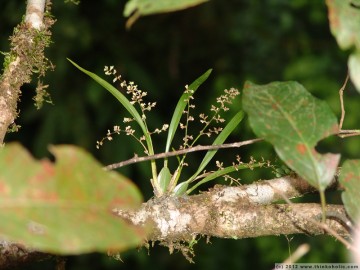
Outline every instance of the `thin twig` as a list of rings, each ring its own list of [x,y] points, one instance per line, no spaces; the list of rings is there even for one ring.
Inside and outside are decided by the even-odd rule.
[[[237,148],[246,145],[252,144],[256,142],[262,141],[264,140],[260,138],[256,138],[258,139],[253,139],[245,141],[218,145],[200,145],[170,152],[166,152],[152,155],[139,157],[135,155],[133,158],[120,162],[108,165],[103,168],[106,170],[111,170],[123,167],[129,165],[146,161],[159,159],[182,155],[184,154],[201,151],[215,150],[231,148]],[[342,138],[352,136],[360,135],[360,130],[339,130],[337,135]]]
[[[337,135],[341,138],[349,137],[354,136],[359,136],[360,134],[360,129],[356,129],[358,130],[340,130]]]
[[[237,148],[257,142],[264,140],[257,137],[257,139],[253,139],[240,142],[231,143],[218,145],[199,145],[192,147],[184,149],[174,151],[170,152],[156,154],[147,156],[139,157],[136,156],[130,159],[121,162],[108,165],[103,168],[106,170],[110,170],[120,168],[124,166],[136,163],[152,160],[182,155],[188,153],[200,151],[216,150],[221,149],[233,148]]]
[[[343,98],[343,93],[345,89],[349,79],[349,73],[347,73],[347,76],[344,83],[340,89],[339,92],[340,101],[341,109],[341,116],[339,125],[339,129],[341,132],[343,124],[343,123],[345,116],[345,112]]]
[[[343,98],[343,94],[349,79],[349,73],[348,73],[344,83],[340,89],[339,92],[340,103],[341,109],[341,116],[339,125],[339,129],[338,136],[341,138],[349,137],[354,136],[359,136],[360,134],[360,130],[344,130],[342,129],[345,116],[345,111]]]

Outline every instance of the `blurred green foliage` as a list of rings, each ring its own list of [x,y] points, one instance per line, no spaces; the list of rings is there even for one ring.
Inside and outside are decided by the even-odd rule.
[[[125,1],[113,0],[83,1],[79,5],[65,4],[61,1],[56,1],[53,6],[53,14],[58,20],[53,29],[53,43],[46,54],[57,67],[45,77],[55,106],[46,104],[42,110],[36,110],[32,101],[35,85],[31,84],[23,87],[22,101],[19,107],[21,116],[16,122],[23,127],[19,132],[8,135],[7,140],[21,141],[37,158],[48,154],[47,148],[49,144],[71,143],[83,147],[94,154],[104,165],[130,158],[136,153],[141,153],[141,148],[126,136],[121,136],[106,144],[100,150],[96,150],[96,141],[102,138],[113,125],[121,124],[125,112],[113,97],[66,61],[66,56],[87,69],[101,75],[105,65],[114,65],[126,80],[133,80],[144,90],[148,92],[149,101],[158,101],[158,107],[149,114],[150,128],[160,127],[164,122],[169,123],[172,112],[186,84],[190,83],[209,68],[215,69],[212,76],[204,83],[195,95],[198,113],[207,112],[217,96],[226,88],[237,87],[240,91],[246,79],[260,84],[284,80],[297,80],[316,96],[327,101],[336,114],[340,115],[338,93],[347,73],[347,55],[339,49],[329,30],[325,1],[298,0],[228,1],[214,0],[199,6],[183,11],[140,18],[129,32],[125,30],[125,20],[122,16]],[[68,269],[163,269],[240,269],[269,269],[288,257],[288,244],[293,252],[299,244],[306,242],[311,245],[311,250],[300,262],[347,262],[345,247],[330,237],[295,236],[289,244],[284,236],[276,237],[272,236],[255,239],[233,240],[211,239],[212,244],[206,244],[204,239],[195,248],[195,265],[189,265],[181,254],[170,255],[166,249],[161,247],[150,248],[150,257],[145,249],[130,251],[122,255],[123,264],[104,255],[94,254],[68,258]],[[19,23],[25,10],[24,1],[14,0],[0,3],[0,51],[8,51],[8,38],[14,26]],[[251,156],[273,160],[277,157],[269,144],[261,143],[239,150],[220,150],[216,157],[229,166],[236,154],[240,154],[243,160],[248,161]],[[319,143],[319,151],[341,152],[345,158],[358,158],[360,144],[358,139],[352,138],[343,140],[333,137]],[[145,200],[151,196],[149,164],[145,163],[124,168],[119,170],[134,181],[144,193]],[[347,112],[344,128],[358,128],[360,115],[356,113],[358,95],[350,84],[345,92],[345,101]],[[270,169],[258,169],[239,173],[242,183],[273,177]],[[244,120],[228,142],[248,139],[255,137]],[[189,176],[196,171],[196,165],[203,158],[203,153],[190,154],[188,171]],[[154,138],[155,151],[162,152],[166,134]],[[237,109],[241,106],[240,101],[232,106]],[[40,264],[45,270],[49,263]],[[161,142],[160,147],[156,149],[157,142]]]

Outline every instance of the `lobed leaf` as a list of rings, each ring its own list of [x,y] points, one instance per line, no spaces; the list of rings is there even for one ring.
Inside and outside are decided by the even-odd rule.
[[[243,102],[243,108],[249,115],[250,124],[256,135],[263,138],[272,144],[280,158],[285,162],[287,166],[293,170],[305,179],[312,185],[323,192],[334,176],[341,155],[333,154],[328,154],[322,155],[316,152],[315,147],[318,141],[330,135],[338,132],[338,128],[337,119],[326,103],[315,98],[301,85],[295,82],[275,82],[265,85],[257,85],[247,81],[244,87]]]
[[[112,214],[113,208],[128,209],[138,207],[142,201],[140,193],[133,183],[118,173],[104,171],[101,165],[82,149],[72,146],[51,146],[51,152],[55,155],[56,163],[52,163],[47,160],[35,161],[22,146],[16,143],[10,143],[0,150],[0,233],[3,238],[20,243],[40,251],[61,254],[77,254],[87,252],[105,252],[110,249],[120,251],[137,246],[144,239],[145,233],[140,229],[117,217]]]
[[[360,198],[359,194],[360,186],[360,160],[348,160],[344,162],[342,167],[341,172],[339,179],[340,184],[344,187],[345,191],[342,194],[342,199],[346,210],[348,214],[352,219],[354,221],[359,222],[360,216]]]

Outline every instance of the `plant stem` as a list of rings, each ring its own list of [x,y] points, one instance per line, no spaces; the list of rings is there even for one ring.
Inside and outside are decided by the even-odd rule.
[[[157,180],[157,170],[156,163],[154,159],[152,159],[151,162],[151,166],[152,174],[151,183],[153,187],[155,196],[158,197],[161,195],[162,191],[162,190]],[[147,143],[148,151],[149,156],[154,156],[154,150],[151,137],[149,132],[145,133],[144,131],[145,138]]]
[[[326,203],[325,192],[322,190],[320,190],[320,196],[322,211],[322,223],[326,224],[325,223],[326,219]]]

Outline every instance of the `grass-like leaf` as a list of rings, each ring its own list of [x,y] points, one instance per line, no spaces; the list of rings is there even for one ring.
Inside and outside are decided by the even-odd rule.
[[[147,145],[148,154],[150,155],[154,154],[153,146],[150,134],[140,115],[136,109],[124,95],[120,92],[113,86],[106,81],[95,74],[81,67],[71,60],[69,59],[67,60],[70,62],[81,71],[88,75],[112,94],[122,105],[131,115],[139,125],[145,137]],[[156,165],[155,161],[151,161],[152,173],[153,177],[151,181],[154,189],[155,193],[161,193],[161,188],[156,181],[157,177],[157,172]]]
[[[218,145],[222,144],[242,120],[244,117],[244,113],[243,111],[239,111],[230,121],[224,128],[214,141],[212,145]],[[191,182],[201,173],[214,156],[218,150],[209,150],[206,154],[199,166],[198,169],[193,176],[190,177],[186,182],[190,183]]]
[[[184,92],[182,96],[180,98],[174,111],[169,127],[167,140],[166,145],[165,152],[168,152],[170,148],[171,143],[174,137],[176,131],[179,125],[180,120],[183,114],[183,112],[187,104],[187,100],[193,95],[200,85],[208,78],[212,71],[212,69],[209,69],[202,75],[193,82],[188,88],[189,90],[193,90],[194,92],[190,93],[191,92]]]
[[[198,187],[203,184],[210,181],[227,174],[231,173],[235,171],[251,168],[259,167],[263,165],[263,163],[258,163],[256,164],[250,164],[252,165],[247,164],[237,165],[236,167],[234,166],[230,166],[214,172],[205,177],[200,181],[198,182],[193,186],[189,189],[187,190],[187,194],[189,194]]]
[[[124,95],[113,86],[109,83],[97,75],[81,67],[70,59],[68,59],[68,61],[81,71],[88,75],[89,76],[99,84],[111,93],[123,106],[131,115],[139,125],[143,131],[144,135],[148,132],[144,124],[140,115],[136,109]]]

